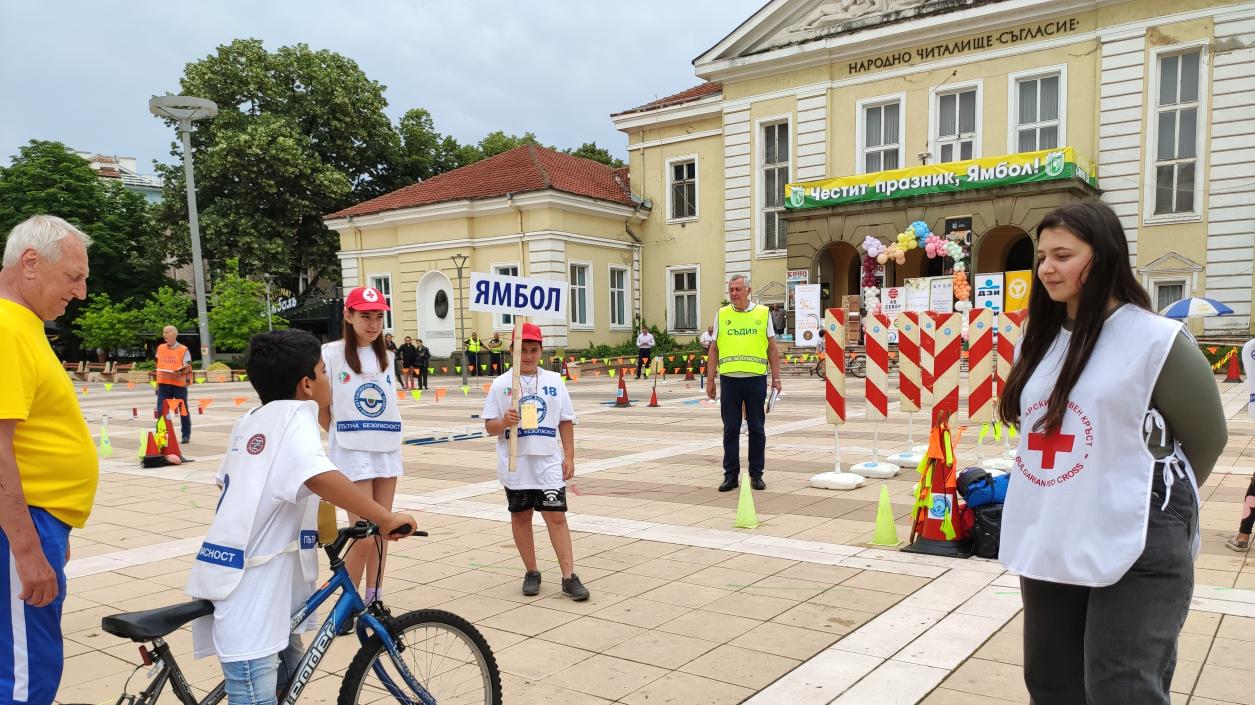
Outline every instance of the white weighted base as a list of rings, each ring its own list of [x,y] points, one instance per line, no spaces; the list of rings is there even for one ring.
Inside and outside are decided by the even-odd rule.
[[[980,462],[980,467],[989,470],[1008,471],[1012,468],[1013,460],[1003,457],[986,458]]]
[[[891,478],[899,474],[901,468],[894,464],[883,462],[869,461],[849,466],[850,472],[854,473],[869,479],[884,479]]]
[[[928,452],[928,444],[918,445],[912,446],[909,450],[911,452],[920,454],[921,456]]]
[[[922,453],[911,451],[905,451],[887,457],[887,461],[902,468],[917,468],[923,457]]]
[[[846,472],[839,473],[830,471],[813,476],[809,482],[810,486],[823,489],[850,490],[863,486],[866,481],[863,476]]]

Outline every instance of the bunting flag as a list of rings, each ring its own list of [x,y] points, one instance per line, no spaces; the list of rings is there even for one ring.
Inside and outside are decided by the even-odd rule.
[[[486,394],[490,392],[491,387],[491,383],[487,383],[482,385],[482,389]]]
[[[206,409],[210,407],[214,400],[212,397],[198,399],[199,410],[202,412]]]
[[[435,368],[433,367],[428,367],[428,370],[429,374],[434,374],[435,370]]]
[[[84,397],[88,395],[88,387],[84,386],[81,389],[81,393]]]
[[[461,385],[461,389],[464,395],[464,397],[468,395],[470,387],[469,385]]]
[[[455,366],[455,372],[459,374],[461,373],[461,366]]]
[[[434,390],[436,399],[438,400],[446,396],[447,389],[443,387],[439,387]]]
[[[128,390],[130,390],[134,389],[135,384],[133,381],[129,381],[128,380],[127,385]]]
[[[398,401],[404,401],[406,394],[405,396],[405,391],[401,390],[397,390],[397,395]]]
[[[599,376],[601,375],[601,371],[599,370],[594,370],[594,376]]]
[[[235,406],[239,406],[243,404],[247,399],[247,397],[233,397],[233,401]]]
[[[202,384],[206,383],[206,378],[204,377],[196,377],[195,380],[197,384]]]
[[[155,381],[150,381],[150,384],[152,388],[156,389],[158,385],[159,384]]]
[[[586,358],[581,357],[579,360],[580,363],[583,364],[586,362]]]
[[[468,368],[469,373],[474,373],[476,369],[476,365],[469,365]]]
[[[243,374],[239,375],[239,381],[243,382],[244,381],[248,381],[248,375],[246,374]]]
[[[609,359],[610,358],[603,358],[603,364],[607,365],[608,366],[610,364]]]
[[[492,367],[494,372],[497,372],[499,368],[499,364],[497,363],[492,363]]]
[[[411,395],[415,401],[420,401],[421,399],[422,390],[410,390]]]
[[[667,360],[670,362],[674,362],[675,356],[673,355],[669,355],[668,357],[667,355]]]
[[[1207,350],[1209,354],[1214,355],[1216,354],[1219,348],[1216,346],[1210,346],[1205,349]]]
[[[993,426],[993,430],[994,436],[996,441],[1001,441],[1003,433],[1003,425],[999,422],[995,422]]]
[[[568,362],[575,362],[576,358],[574,356],[570,356],[568,360]]]
[[[988,423],[982,423],[980,432],[978,436],[978,442],[983,442],[986,437],[991,431],[991,425]]]
[[[616,374],[616,370],[612,368],[608,370],[607,371],[610,377],[614,378]]]
[[[448,367],[441,367],[442,373],[447,373],[448,371]]]
[[[104,382],[104,387],[106,391],[111,391],[113,386],[113,382]]]
[[[509,362],[505,362],[504,365],[506,370],[509,370],[511,365],[511,363]]]

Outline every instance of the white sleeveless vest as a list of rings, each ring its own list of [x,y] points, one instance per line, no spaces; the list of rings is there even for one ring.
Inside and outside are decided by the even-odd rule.
[[[559,453],[561,448],[558,432],[562,406],[557,390],[563,383],[559,374],[549,370],[538,369],[535,379],[535,389],[521,378],[520,383],[520,401],[513,406],[518,410],[525,404],[534,404],[537,408],[538,426],[533,429],[518,428],[518,454],[525,456],[539,456],[548,457]],[[507,392],[511,382],[510,375],[505,375]],[[504,433],[500,441],[506,440]]]
[[[192,597],[217,601],[226,599],[238,586],[245,570],[261,565],[284,553],[299,551],[303,577],[310,582],[316,578],[317,503],[312,501],[302,520],[299,536],[279,552],[254,556],[248,545],[253,532],[257,511],[281,441],[292,423],[317,423],[318,406],[314,401],[280,400],[251,410],[236,424],[229,449],[223,460],[223,486],[214,521],[197,555],[190,572],[186,593]]]
[[[357,374],[349,367],[344,357],[343,340],[327,344],[327,372],[333,392],[332,415],[337,444],[344,448],[361,451],[394,452],[400,449],[402,439],[401,422],[393,377],[393,353],[387,352],[387,363],[382,372]]]
[[[1070,394],[1061,429],[1046,435],[1033,430],[1034,424],[1045,415],[1047,402],[1062,366],[1072,333],[1062,330],[1022,390],[1020,440],[1003,511],[999,559],[1008,569],[1028,578],[1097,588],[1117,582],[1144,552],[1154,470],[1160,464],[1168,494],[1176,477],[1189,479],[1197,502],[1198,492],[1191,468],[1177,444],[1174,454],[1157,462],[1147,448],[1146,433],[1163,428],[1163,418],[1149,408],[1152,391],[1181,324],[1127,304],[1109,316],[1089,360]]]

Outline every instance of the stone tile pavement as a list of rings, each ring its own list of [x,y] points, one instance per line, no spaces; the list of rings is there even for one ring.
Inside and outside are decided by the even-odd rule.
[[[628,380],[634,408],[613,409],[615,384],[603,376],[570,384],[577,410],[577,473],[569,491],[577,570],[593,594],[587,603],[573,603],[560,596],[559,575],[543,526],[536,527],[545,580],[539,597],[525,599],[490,438],[407,445],[397,505],[413,511],[431,537],[394,543],[384,588],[393,611],[437,607],[466,616],[485,634],[502,668],[505,703],[625,703],[972,704],[1027,703],[1021,679],[1020,605],[1016,579],[991,561],[920,557],[868,547],[881,484],[888,485],[899,534],[907,537],[914,471],[846,493],[808,488],[807,478],[834,465],[833,428],[824,422],[821,382],[814,378],[786,378],[786,395],[768,420],[767,491],[755,493],[760,528],[732,529],[737,493],[721,494],[720,413],[695,384],[673,377],[657,385],[660,408],[646,407],[653,381]],[[192,391],[193,441],[184,451],[195,463],[152,471],[139,468],[134,455],[153,398],[148,389],[80,385],[83,412],[97,434],[105,414],[116,456],[103,461],[100,489],[89,526],[74,533],[65,619],[66,663],[60,703],[112,703],[138,660],[135,645],[100,631],[101,616],[180,602],[186,574],[218,498],[212,479],[233,420],[256,400],[247,384],[197,385]],[[1225,549],[1222,541],[1234,527],[1255,460],[1255,424],[1245,416],[1245,391],[1219,382],[1230,420],[1230,445],[1203,489],[1203,551],[1196,566],[1197,594],[1181,642],[1173,703],[1255,703],[1255,562]],[[433,393],[401,404],[408,438],[439,438],[478,430],[484,391],[474,383],[465,397],[454,380],[437,379],[449,391],[438,403]],[[874,428],[862,418],[862,396],[851,379],[851,421],[840,429],[841,457],[847,464],[870,458]],[[333,702],[356,644],[339,639],[301,702]],[[190,658],[190,635],[183,629],[169,640],[196,687],[205,691],[220,679],[216,661]],[[897,413],[878,430],[882,456],[907,446],[907,417]],[[993,440],[981,448],[974,427],[958,442],[959,463],[1002,451]],[[925,423],[914,420],[911,436],[922,441]],[[213,399],[202,414],[197,399]]]

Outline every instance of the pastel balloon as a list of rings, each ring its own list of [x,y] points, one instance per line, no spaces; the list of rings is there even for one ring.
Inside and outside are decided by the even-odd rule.
[[[877,255],[876,260],[879,264],[884,264],[888,261],[888,256],[883,252]]]

